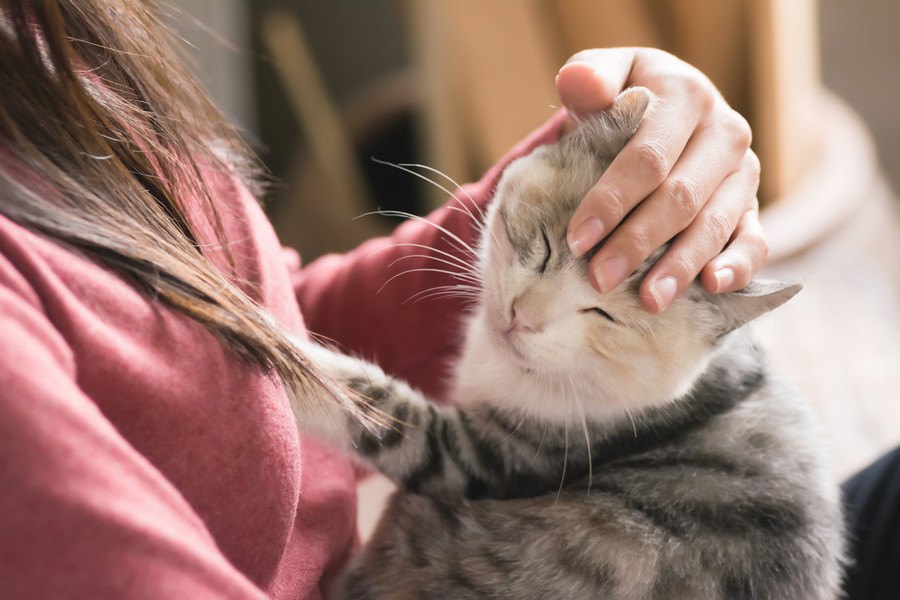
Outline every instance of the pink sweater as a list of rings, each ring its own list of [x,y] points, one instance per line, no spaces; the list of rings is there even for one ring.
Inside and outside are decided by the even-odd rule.
[[[112,272],[0,217],[0,598],[318,598],[331,577],[340,570],[356,546],[355,468],[316,442],[298,437],[283,389],[259,371],[240,362],[198,324],[157,303]],[[440,394],[449,359],[459,344],[461,305],[454,298],[400,305],[416,291],[449,282],[438,273],[405,274],[376,294],[389,275],[388,266],[402,255],[420,253],[403,242],[435,246],[458,255],[463,254],[432,227],[416,222],[403,223],[390,238],[375,239],[346,255],[325,257],[301,269],[298,255],[283,248],[249,192],[224,178],[213,182],[227,209],[226,227],[240,276],[254,284],[258,299],[285,327],[302,334],[308,329],[339,342],[345,350],[370,358],[433,395]],[[536,145],[554,140],[562,122],[559,114],[509,154],[479,182],[465,188],[482,206],[488,201],[504,164]],[[471,243],[477,233],[467,216],[443,207],[429,217]],[[404,267],[427,266],[410,259]]]

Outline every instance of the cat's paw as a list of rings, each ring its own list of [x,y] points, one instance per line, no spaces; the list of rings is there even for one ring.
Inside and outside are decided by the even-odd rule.
[[[380,367],[361,359],[355,358],[313,343],[301,343],[301,349],[321,372],[341,384],[358,390],[359,382],[366,381],[376,384],[381,384],[389,378]]]
[[[293,405],[296,422],[299,430],[337,447],[345,447],[358,429],[376,430],[382,422],[375,406],[390,383],[390,378],[376,365],[309,342],[296,342],[320,374],[334,382],[336,393],[340,395],[340,402],[323,398],[293,397]]]

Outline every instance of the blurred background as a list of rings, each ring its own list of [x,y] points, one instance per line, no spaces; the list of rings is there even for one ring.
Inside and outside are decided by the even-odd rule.
[[[638,45],[664,48],[701,68],[754,127],[754,147],[764,166],[760,197],[773,252],[767,274],[805,280],[806,290],[762,325],[778,366],[813,402],[820,413],[842,477],[900,441],[900,222],[895,192],[900,180],[900,2],[881,0],[370,0],[170,0],[173,25],[189,43],[195,71],[216,100],[257,149],[276,180],[265,205],[284,243],[298,248],[307,262],[322,253],[349,249],[370,236],[389,231],[392,223],[379,217],[353,218],[378,208],[423,213],[442,202],[447,195],[409,175],[370,160],[428,164],[463,182],[477,178],[513,144],[557,110],[553,76],[571,53],[589,47]]]

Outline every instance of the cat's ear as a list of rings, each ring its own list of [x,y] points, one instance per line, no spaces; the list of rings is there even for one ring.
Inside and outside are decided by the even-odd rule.
[[[760,280],[751,282],[744,290],[712,296],[719,307],[724,320],[721,336],[740,327],[758,317],[778,307],[788,301],[803,288],[803,284],[771,280]]]
[[[650,90],[641,86],[635,86],[626,89],[618,95],[610,111],[610,119],[620,127],[630,137],[636,130],[648,108],[654,96]]]
[[[618,95],[611,108],[579,119],[579,127],[573,135],[583,141],[587,142],[599,156],[610,160],[618,154],[635,132],[654,97],[647,88],[636,86],[625,90]]]

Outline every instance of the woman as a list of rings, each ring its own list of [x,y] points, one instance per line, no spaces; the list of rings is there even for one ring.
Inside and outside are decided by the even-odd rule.
[[[413,222],[344,256],[329,256],[301,269],[296,254],[282,250],[251,193],[253,175],[248,153],[176,59],[151,4],[137,0],[4,0],[0,10],[0,390],[0,589],[6,598],[56,597],[317,598],[344,564],[355,545],[355,471],[346,461],[311,441],[298,439],[283,387],[300,386],[307,397],[329,397],[330,387],[285,336],[305,336],[307,328],[375,361],[438,397],[446,359],[454,353],[460,304],[452,299],[397,307],[408,296],[439,281],[423,272],[377,295],[387,265],[410,251],[407,242],[454,251],[429,228]],[[674,245],[645,278],[640,293],[648,310],[661,311],[698,273],[710,291],[740,289],[765,261],[766,248],[757,217],[758,162],[749,147],[750,131],[702,74],[670,55],[645,48],[581,52],[562,68],[557,81],[561,99],[573,114],[601,110],[627,85],[646,85],[663,100],[580,207],[570,226],[569,242],[579,254],[606,239],[592,263],[592,281],[601,291],[613,288],[657,246],[674,237]],[[467,192],[484,205],[504,163],[572,127],[562,112],[519,145]],[[429,217],[468,241],[476,231],[458,212],[444,208]]]

